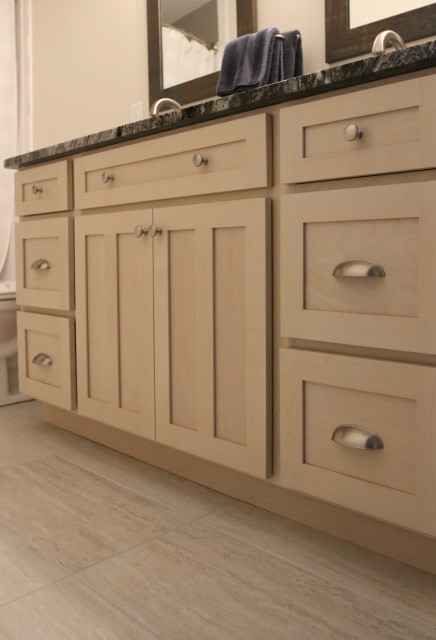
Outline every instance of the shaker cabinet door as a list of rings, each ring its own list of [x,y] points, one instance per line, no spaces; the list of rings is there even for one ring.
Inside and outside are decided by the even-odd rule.
[[[271,381],[270,344],[270,228],[269,203],[263,199],[247,200],[158,209],[154,211],[154,221],[157,231],[154,241],[155,277],[156,438],[158,442],[259,477],[270,475]]]
[[[80,414],[138,435],[154,438],[154,390],[152,290],[153,291],[152,240],[145,234],[136,237],[133,232],[138,225],[143,228],[149,227],[152,220],[151,210],[139,210],[81,216],[75,219],[77,315],[78,410]]]

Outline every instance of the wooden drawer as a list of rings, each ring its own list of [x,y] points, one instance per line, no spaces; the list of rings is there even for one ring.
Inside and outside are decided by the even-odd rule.
[[[296,183],[436,167],[436,133],[433,115],[436,78],[429,76],[395,84],[358,91],[346,95],[325,98],[319,101],[284,108],[280,115],[281,161],[281,182],[286,183]],[[344,129],[349,125],[357,125],[363,136],[350,142],[344,138]]]
[[[76,208],[83,209],[108,205],[113,205],[229,191],[268,186],[270,182],[270,118],[266,113],[236,120],[138,143],[78,158],[74,163]],[[193,160],[195,154],[202,154],[208,163],[194,167]]]
[[[434,462],[436,454],[436,441],[434,437],[434,417],[436,409],[436,369],[431,367],[285,349],[281,349],[281,476],[279,482],[285,486],[408,527],[436,536],[436,474]],[[351,427],[377,434],[383,443],[383,449],[366,450],[349,446],[353,444],[361,446],[363,437],[349,443]],[[331,439],[338,426],[345,426],[343,444],[338,444]]]
[[[66,211],[72,209],[72,165],[71,161],[64,160],[59,162],[47,164],[19,171],[15,175],[15,212],[17,216]]]
[[[73,222],[72,218],[63,217],[54,219],[22,222],[16,225],[16,254],[17,304],[60,310],[68,310],[73,308],[74,302],[74,289]]]
[[[74,323],[73,319],[23,312],[17,312],[18,353],[19,363],[19,382],[21,391],[38,399],[53,405],[70,410],[75,407],[75,366],[74,343]]]
[[[434,248],[436,240],[436,218],[434,211],[436,182],[407,184],[290,195],[283,199],[281,226],[281,336],[424,353],[436,353],[436,290],[434,286],[436,267]],[[383,267],[384,277],[368,277],[365,262]],[[355,277],[341,276],[338,272],[349,273],[350,268]],[[335,269],[345,263],[344,269]]]

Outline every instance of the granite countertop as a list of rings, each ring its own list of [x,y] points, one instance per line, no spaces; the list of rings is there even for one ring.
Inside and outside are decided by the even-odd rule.
[[[124,125],[10,158],[4,161],[5,168],[16,169],[38,163],[54,160],[74,154],[108,146],[117,143],[142,138],[150,135],[268,106],[312,96],[373,81],[405,74],[436,66],[436,41],[429,41],[403,50],[363,59],[243,92],[220,98],[211,99],[195,105],[153,116],[141,121]]]

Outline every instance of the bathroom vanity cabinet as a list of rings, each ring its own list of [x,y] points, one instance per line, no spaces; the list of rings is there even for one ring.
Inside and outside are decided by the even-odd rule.
[[[435,203],[436,131],[431,115],[436,95],[436,77],[428,71],[288,103],[282,103],[134,141],[21,170],[17,174],[17,257],[21,390],[45,401],[46,420],[229,494],[432,571],[436,568],[428,553],[436,549],[436,378]]]

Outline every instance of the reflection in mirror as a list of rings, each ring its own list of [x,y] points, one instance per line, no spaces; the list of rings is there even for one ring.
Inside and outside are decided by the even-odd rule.
[[[163,87],[167,88],[220,70],[223,52],[226,43],[236,37],[236,0],[184,0],[178,3],[173,0],[162,0],[161,5],[162,23],[162,45]]]
[[[210,9],[208,0],[147,0],[147,27],[149,82],[149,98],[150,104],[161,98],[173,98],[183,105],[215,96],[219,72],[199,70],[205,75],[198,76],[198,70],[190,76],[194,79],[184,81],[173,71],[180,68],[180,57],[169,52],[164,53],[162,23],[175,26],[181,31],[194,35],[189,42],[204,41],[209,46],[205,49],[211,51],[210,46],[212,42],[218,54],[206,54],[214,58],[214,68],[220,69],[220,59],[226,43],[236,37],[255,32],[257,28],[257,0],[214,0],[209,4],[215,7],[216,20],[213,28],[215,35],[210,35],[209,31],[204,30],[211,25],[206,24],[198,30],[193,24],[192,15],[190,24],[185,21],[190,15]],[[168,7],[175,9],[183,7],[172,14]],[[162,59],[166,56],[166,62]]]
[[[388,18],[392,15],[392,4],[384,2],[380,2],[380,0],[365,0],[365,3],[360,0],[349,0],[349,21],[351,29],[376,21]],[[399,14],[428,5],[429,0],[395,0],[395,4],[394,9],[396,14]]]

